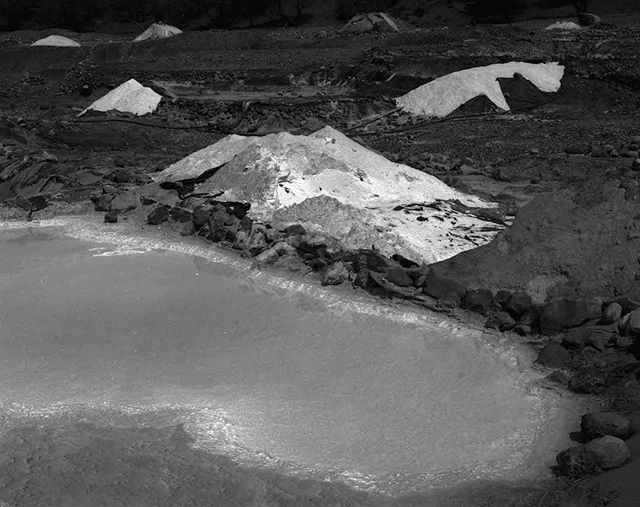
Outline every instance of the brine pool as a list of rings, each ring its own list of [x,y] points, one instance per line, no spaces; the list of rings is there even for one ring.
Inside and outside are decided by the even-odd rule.
[[[530,480],[546,475],[556,453],[567,445],[567,433],[575,405],[557,393],[539,387],[543,372],[531,369],[532,351],[503,336],[447,320],[439,315],[392,305],[341,289],[334,290],[249,269],[248,263],[196,242],[136,236],[121,228],[69,219],[30,225],[5,222],[0,228],[0,414],[2,431],[54,417],[81,418],[108,427],[117,423],[118,414],[128,414],[142,425],[182,424],[198,448],[227,455],[235,461],[299,475],[343,482],[354,488],[391,496],[434,489],[475,480]]]

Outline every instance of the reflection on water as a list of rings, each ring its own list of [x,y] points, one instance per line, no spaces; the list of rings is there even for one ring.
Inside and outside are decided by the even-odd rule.
[[[281,466],[325,476],[341,476],[355,485],[399,491],[476,477],[513,477],[539,474],[557,446],[565,426],[542,438],[543,420],[558,416],[553,404],[528,387],[536,376],[519,367],[519,353],[504,343],[492,343],[481,332],[440,326],[434,318],[393,318],[373,312],[355,313],[339,298],[318,297],[313,286],[301,291],[285,290],[256,277],[170,251],[159,252],[139,245],[116,248],[57,236],[45,242],[23,237],[0,241],[0,286],[4,295],[0,311],[0,403],[15,403],[38,414],[104,407],[114,411],[176,409],[172,421],[183,423],[201,448],[224,451],[238,459]],[[108,424],[108,417],[102,411],[95,417]]]

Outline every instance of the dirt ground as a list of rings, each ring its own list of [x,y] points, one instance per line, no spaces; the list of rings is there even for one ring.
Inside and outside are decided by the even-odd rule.
[[[19,162],[32,169],[18,187],[0,181],[1,217],[24,217],[34,209],[32,197],[47,187],[47,206],[33,216],[93,210],[88,195],[117,171],[131,170],[138,180],[231,133],[262,134],[281,131],[312,132],[327,123],[390,158],[438,176],[450,185],[499,201],[514,215],[519,208],[539,197],[550,199],[564,189],[628,169],[633,161],[627,155],[640,135],[640,24],[626,22],[623,27],[607,26],[575,32],[543,32],[540,21],[509,25],[425,29],[399,34],[339,35],[334,27],[252,31],[187,33],[171,39],[132,45],[120,36],[73,34],[83,48],[29,48],[28,44],[47,33],[22,32],[0,35],[0,153],[0,169]],[[153,429],[109,428],[57,420],[52,424],[19,426],[0,436],[0,500],[12,505],[424,505],[424,499],[381,500],[336,484],[322,483],[239,467],[228,460],[192,449],[182,428]],[[515,80],[504,83],[513,112],[498,112],[481,99],[467,105],[445,120],[426,120],[395,112],[394,98],[442,74],[469,67],[511,61],[558,61],[567,67],[560,92],[552,97],[534,92]],[[485,503],[477,496],[461,493],[438,499],[438,505],[602,505],[608,494],[592,482],[568,485],[561,483],[514,496],[512,487],[491,486]],[[81,110],[115,86],[133,77],[165,96],[156,114],[141,119],[112,114],[76,117]],[[568,146],[586,146],[580,154],[567,153]],[[89,84],[91,95],[82,97],[79,87]]]

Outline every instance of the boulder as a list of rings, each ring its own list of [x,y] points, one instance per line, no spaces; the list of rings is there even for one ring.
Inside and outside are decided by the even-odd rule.
[[[491,307],[493,299],[493,293],[489,290],[470,290],[465,295],[463,303],[463,308],[483,315],[486,315]]]
[[[640,309],[636,309],[630,313],[627,323],[626,327],[626,331],[630,334],[634,336],[640,336]]]
[[[389,260],[378,251],[371,249],[362,249],[355,252],[354,267],[358,270],[365,269],[378,272],[386,272],[392,265]]]
[[[558,470],[561,475],[566,475],[576,478],[619,467],[625,464],[631,457],[629,450],[624,441],[618,438],[609,435],[592,440],[586,444],[570,448],[562,452],[557,455]]]
[[[500,311],[490,315],[485,324],[485,328],[490,329],[496,329],[500,331],[505,331],[515,328],[516,322],[510,314],[504,311]]]
[[[255,224],[252,229],[251,233],[248,239],[247,246],[248,251],[252,256],[256,256],[262,252],[267,249],[267,245],[265,237],[265,231],[263,226]]]
[[[192,217],[193,224],[196,230],[200,229],[203,225],[208,224],[211,219],[211,212],[210,208],[200,205],[202,206],[198,206],[193,210]]]
[[[466,288],[458,281],[441,275],[438,269],[434,267],[428,273],[423,287],[426,294],[436,299],[451,299],[460,302],[466,295]]]
[[[132,210],[138,207],[140,200],[138,195],[135,189],[130,189],[122,192],[116,195],[110,204],[110,210],[119,213],[124,213]]]
[[[397,286],[402,287],[413,287],[413,281],[411,277],[407,274],[406,270],[401,267],[394,267],[387,268],[386,272],[385,277],[388,281]]]
[[[280,256],[276,248],[272,247],[259,253],[254,259],[253,266],[259,268],[274,264]]]
[[[588,320],[596,318],[600,316],[602,311],[602,303],[597,300],[581,299],[563,298],[545,305],[540,316],[540,331],[544,334],[552,334],[568,328],[579,326]]]
[[[602,317],[600,321],[601,324],[611,324],[617,322],[622,316],[622,306],[616,302],[611,302],[605,309],[603,313]]]
[[[594,412],[583,415],[581,419],[581,429],[582,433],[587,440],[591,440],[608,435],[620,438],[625,439],[631,436],[633,432],[630,420],[614,412]]]
[[[273,249],[274,247],[280,256],[295,256],[297,252],[296,253],[296,249],[286,242],[285,241],[281,241],[274,244]]]
[[[596,330],[589,334],[587,339],[586,344],[591,346],[599,350],[603,350],[610,342],[614,337],[614,333],[606,331],[602,331]]]
[[[297,235],[301,236],[306,234],[306,230],[305,229],[302,225],[298,224],[292,224],[294,225],[287,226],[284,230],[285,234],[288,235]]]
[[[170,214],[170,207],[163,204],[159,204],[148,214],[146,218],[146,222],[150,225],[159,225],[169,220]]]
[[[607,383],[606,374],[598,369],[591,366],[586,366],[578,369],[571,378],[569,384],[569,389],[574,392],[584,394],[598,394],[606,387]]]
[[[183,223],[191,222],[193,219],[193,213],[186,209],[179,206],[176,206],[170,209],[170,216],[172,220],[176,222]]]
[[[602,471],[619,467],[626,463],[631,457],[628,447],[622,439],[609,435],[594,439],[585,445],[587,451],[595,455],[597,464]]]
[[[104,223],[117,223],[118,219],[118,215],[116,212],[110,211],[105,214],[104,219]]]
[[[326,272],[322,275],[321,280],[321,285],[339,285],[349,279],[349,272],[343,262],[339,261],[329,266]]]
[[[555,342],[548,342],[540,352],[535,362],[543,366],[551,368],[561,368],[567,365],[571,360],[571,356],[567,350],[559,344]]]
[[[512,293],[503,308],[510,313],[513,317],[517,319],[523,314],[531,307],[532,303],[532,299],[529,295],[522,291]]]

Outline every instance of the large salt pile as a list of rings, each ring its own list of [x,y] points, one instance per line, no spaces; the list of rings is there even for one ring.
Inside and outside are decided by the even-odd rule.
[[[80,116],[91,110],[103,112],[114,110],[140,116],[154,112],[163,97],[151,89],[142,85],[134,79],[131,79],[116,88],[92,104],[77,116]]]
[[[510,109],[498,81],[499,78],[513,78],[517,73],[533,83],[541,92],[557,92],[561,85],[561,80],[564,74],[564,67],[556,62],[541,64],[535,64],[520,62],[512,62],[467,69],[449,74],[427,83],[397,99],[396,104],[405,111],[415,114],[431,117],[445,117],[473,98],[484,95],[502,110],[509,111]]]
[[[69,38],[62,36],[55,35],[51,35],[35,42],[30,45],[33,46],[40,46],[63,47],[80,47],[81,45],[77,42]]]
[[[183,33],[181,30],[173,26],[160,23],[153,23],[144,32],[134,39],[134,42],[140,42],[150,40],[161,39],[166,38]]]
[[[478,198],[456,191],[436,178],[405,165],[395,163],[355,142],[332,128],[326,127],[310,136],[299,136],[283,133],[259,137],[230,136],[181,160],[155,176],[156,182],[175,182],[186,179],[205,178],[208,170],[214,174],[196,186],[195,193],[215,195],[221,200],[250,202],[252,217],[281,226],[302,222],[307,228],[331,235],[351,248],[369,248],[373,245],[387,255],[399,253],[413,260],[431,262],[449,257],[490,240],[498,229],[469,214],[456,211],[445,204],[433,206],[436,202],[457,200],[469,207],[494,207]]]

